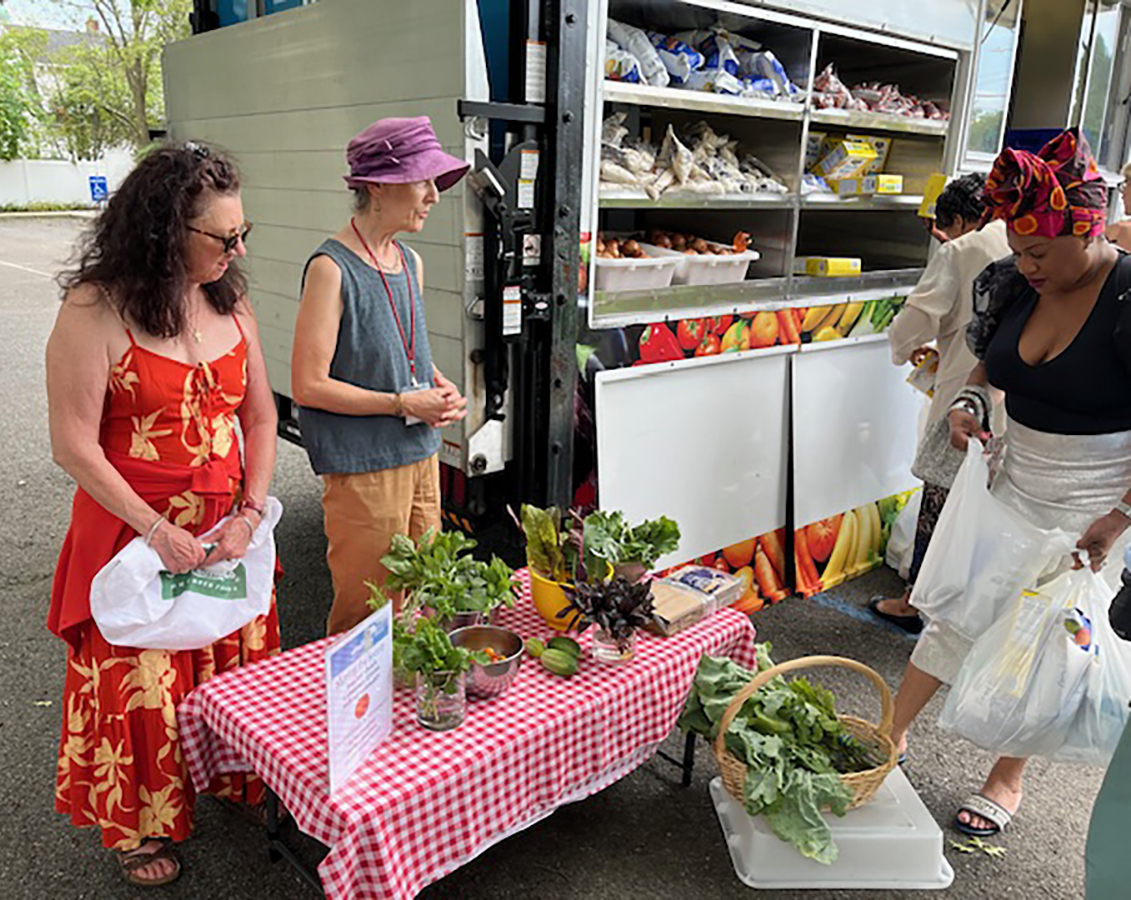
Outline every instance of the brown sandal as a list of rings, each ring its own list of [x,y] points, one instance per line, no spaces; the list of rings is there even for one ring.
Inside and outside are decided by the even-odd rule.
[[[118,861],[123,878],[129,884],[141,887],[160,887],[171,883],[181,876],[182,866],[171,841],[164,841],[159,849],[151,852],[143,851],[140,846],[135,850],[118,852]],[[165,860],[172,862],[174,867],[170,874],[157,878],[145,878],[135,873],[154,862]],[[143,841],[142,846],[148,841]]]

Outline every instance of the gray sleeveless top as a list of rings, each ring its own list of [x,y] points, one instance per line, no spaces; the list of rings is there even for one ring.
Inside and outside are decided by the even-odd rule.
[[[331,377],[372,391],[394,393],[409,387],[411,379],[406,351],[380,274],[340,241],[328,239],[314,252],[306,264],[322,254],[330,258],[341,271],[342,315],[334,357],[330,369]],[[384,470],[419,462],[438,452],[440,443],[439,431],[425,424],[407,426],[402,418],[391,416],[350,416],[304,407],[299,412],[302,440],[316,474],[350,474]],[[412,254],[400,244],[407,264],[401,273],[385,275],[407,339],[410,335],[409,281],[415,302],[415,353],[417,381],[432,385],[432,360],[426,326],[424,304]]]

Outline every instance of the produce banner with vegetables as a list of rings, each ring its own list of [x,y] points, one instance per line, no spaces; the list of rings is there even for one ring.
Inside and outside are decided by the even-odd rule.
[[[794,535],[794,560],[797,590],[804,596],[811,596],[831,588],[847,580],[867,573],[882,565],[892,526],[914,491],[907,491],[797,528]]]
[[[714,553],[699,557],[693,562],[736,575],[744,582],[745,591],[742,597],[732,607],[747,613],[757,612],[765,605],[779,602],[790,595],[791,572],[787,565],[786,542],[786,528],[781,528],[766,534],[733,544]],[[679,566],[666,571],[675,571]]]
[[[767,311],[753,311],[708,317],[668,320],[616,329],[590,331],[584,338],[580,357],[585,364],[591,359],[603,369],[651,365],[736,352],[815,342],[825,342],[885,332],[904,302],[903,296],[868,301]]]

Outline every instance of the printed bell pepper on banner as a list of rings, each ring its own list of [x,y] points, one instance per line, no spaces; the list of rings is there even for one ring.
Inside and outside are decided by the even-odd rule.
[[[679,343],[667,325],[663,323],[655,323],[645,327],[639,340],[640,361],[644,363],[654,363],[674,361],[684,359],[684,354]]]

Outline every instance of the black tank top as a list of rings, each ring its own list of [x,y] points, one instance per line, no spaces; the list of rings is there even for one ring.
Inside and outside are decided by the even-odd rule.
[[[1005,310],[984,358],[990,384],[1005,392],[1007,412],[1012,419],[1034,430],[1058,434],[1105,434],[1131,430],[1131,376],[1117,349],[1116,331],[1125,302],[1121,297],[1131,286],[1131,258],[1122,253],[1105,282],[1094,307],[1074,341],[1058,355],[1038,365],[1028,365],[1019,354],[1019,341],[1024,327],[1037,304],[1038,294],[1030,288]]]

